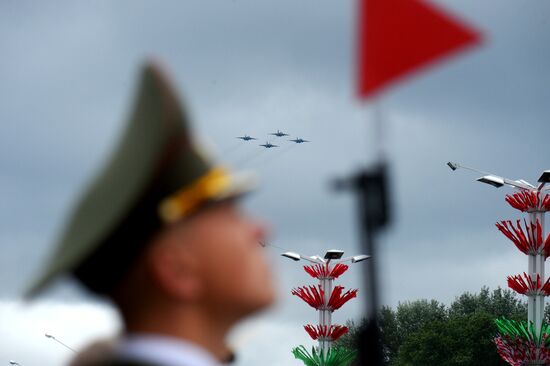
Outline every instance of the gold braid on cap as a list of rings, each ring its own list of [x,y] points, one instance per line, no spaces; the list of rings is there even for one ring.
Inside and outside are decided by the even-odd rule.
[[[161,202],[159,206],[159,214],[162,220],[166,223],[172,223],[184,217],[193,211],[206,201],[214,197],[218,196],[230,186],[231,180],[230,175],[227,170],[221,167],[216,167],[193,183],[181,189]]]

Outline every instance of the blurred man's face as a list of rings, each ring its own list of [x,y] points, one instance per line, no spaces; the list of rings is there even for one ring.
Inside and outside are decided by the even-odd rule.
[[[187,256],[192,258],[193,273],[198,278],[199,286],[197,300],[213,314],[229,319],[236,320],[255,311],[266,307],[274,301],[274,286],[263,248],[259,243],[265,239],[266,229],[261,223],[242,213],[232,200],[219,204],[215,204],[176,226],[171,232],[171,238],[177,242],[179,250],[185,250]]]

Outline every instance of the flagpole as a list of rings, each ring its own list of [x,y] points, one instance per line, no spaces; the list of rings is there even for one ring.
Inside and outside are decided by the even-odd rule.
[[[425,65],[466,47],[480,43],[481,37],[479,33],[440,9],[436,9],[422,0],[358,0],[357,75],[358,79],[357,90],[359,100],[372,100],[373,116],[372,120],[375,152],[375,163],[373,167],[360,171],[344,181],[338,183],[338,188],[351,188],[357,196],[361,242],[364,251],[373,257],[367,268],[365,281],[369,284],[367,296],[367,326],[359,340],[361,365],[376,366],[383,366],[383,354],[377,318],[378,312],[378,295],[376,241],[377,234],[390,222],[390,210],[388,188],[388,158],[386,154],[384,140],[384,121],[380,100],[381,93],[396,81]],[[412,51],[404,48],[402,44],[414,44],[422,42],[422,46]]]
[[[384,126],[382,106],[381,97],[378,96],[373,99],[372,104],[373,112],[374,136],[375,140],[372,145],[376,147],[376,155],[378,159],[378,164],[382,163],[386,161],[386,147],[384,139],[386,135],[384,131]]]
[[[360,364],[367,365],[382,366],[384,363],[382,342],[378,319],[379,307],[379,292],[378,269],[379,259],[376,238],[382,228],[389,223],[389,201],[387,185],[388,181],[388,167],[386,158],[384,125],[381,101],[378,96],[372,103],[373,111],[372,120],[374,141],[376,160],[374,167],[360,173],[361,178],[358,187],[359,202],[360,235],[362,250],[372,256],[372,260],[366,266],[364,280],[367,285],[366,298],[367,310],[366,315],[367,323],[359,337]]]
[[[381,335],[378,323],[379,298],[378,277],[378,262],[376,238],[380,231],[390,223],[390,210],[388,186],[388,166],[385,155],[384,144],[383,124],[379,101],[374,104],[373,125],[375,132],[369,135],[376,137],[374,143],[377,159],[374,165],[369,168],[363,169],[349,177],[335,181],[335,189],[352,191],[356,196],[360,242],[361,247],[363,252],[371,256],[371,260],[365,268],[364,275],[366,307],[366,326],[359,335],[358,344],[360,365],[379,366],[384,365]]]

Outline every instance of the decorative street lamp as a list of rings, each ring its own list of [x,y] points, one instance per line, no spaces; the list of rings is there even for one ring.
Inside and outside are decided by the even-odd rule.
[[[496,224],[497,228],[522,252],[528,256],[528,273],[508,277],[508,286],[518,293],[528,297],[528,323],[523,323],[502,319],[495,321],[501,335],[494,339],[498,352],[505,361],[514,366],[531,365],[550,365],[550,326],[543,324],[544,314],[544,297],[550,295],[550,278],[545,280],[545,262],[550,253],[550,235],[545,236],[545,213],[550,210],[550,194],[545,193],[550,187],[545,187],[546,183],[550,183],[550,170],[543,171],[536,186],[524,180],[513,180],[450,162],[446,164],[454,171],[459,168],[463,168],[484,174],[478,181],[491,185],[497,188],[507,185],[515,188],[516,192],[506,195],[505,199],[513,208],[528,214],[528,220],[516,220],[515,224],[508,220],[501,221]]]
[[[332,343],[348,332],[348,328],[345,326],[332,324],[332,313],[340,308],[348,301],[356,296],[357,289],[345,291],[343,286],[333,286],[334,280],[346,272],[349,267],[345,262],[358,263],[371,257],[367,255],[359,255],[342,258],[344,251],[336,249],[327,251],[323,259],[319,255],[307,256],[294,252],[285,252],[280,255],[295,261],[305,260],[313,264],[304,266],[304,270],[311,276],[319,280],[319,284],[315,286],[304,286],[293,289],[292,294],[297,296],[319,312],[319,323],[315,326],[310,324],[303,326],[311,338],[319,343],[317,351],[313,350],[311,355],[303,346],[293,349],[293,354],[307,364],[313,364],[321,366],[332,366],[337,360],[342,366],[350,363],[355,357],[355,351],[343,350],[335,351],[331,350]]]
[[[46,333],[45,336],[45,337],[53,340],[60,344],[71,351],[75,353],[77,353],[76,350],[72,348],[58,339],[54,336],[50,334]]]

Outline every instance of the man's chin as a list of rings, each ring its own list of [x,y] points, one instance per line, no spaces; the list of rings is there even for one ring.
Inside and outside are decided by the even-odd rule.
[[[241,317],[244,318],[266,310],[273,306],[277,300],[274,291],[270,293],[266,293],[264,297],[255,299],[254,303],[252,301],[247,304],[248,306],[243,307],[244,309]]]

